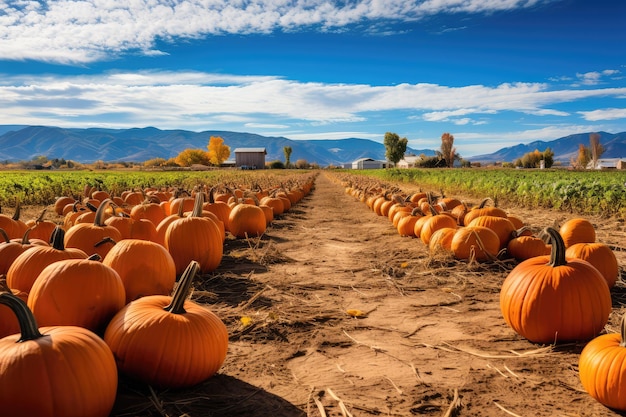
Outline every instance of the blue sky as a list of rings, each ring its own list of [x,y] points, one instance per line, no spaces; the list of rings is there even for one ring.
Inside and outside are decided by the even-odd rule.
[[[116,0],[34,1],[0,0],[0,124],[125,128],[153,126],[161,129],[226,130],[297,139],[335,139],[355,137],[381,141],[388,130],[409,139],[409,146],[418,149],[439,149],[443,132],[454,134],[457,151],[464,157],[493,152],[502,147],[593,131],[626,132],[626,0],[221,0],[137,0],[122,2]]]

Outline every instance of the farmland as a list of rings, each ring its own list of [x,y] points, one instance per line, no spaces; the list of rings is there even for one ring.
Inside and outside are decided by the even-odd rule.
[[[390,173],[318,172],[313,192],[273,221],[261,237],[242,239],[227,238],[224,243],[224,256],[217,270],[197,277],[191,299],[208,307],[226,323],[229,335],[229,352],[219,373],[200,384],[183,390],[159,389],[122,377],[112,417],[133,416],[380,416],[501,416],[505,415],[538,416],[572,415],[610,417],[620,415],[596,402],[582,388],[578,378],[578,358],[585,342],[538,344],[521,337],[505,324],[499,309],[500,285],[517,263],[509,258],[481,263],[456,260],[440,253],[433,254],[418,238],[401,237],[386,217],[376,215],[365,203],[346,192],[348,184],[359,181],[409,193],[422,189],[459,197],[471,205],[488,196],[495,196],[503,209],[522,218],[535,232],[579,215],[589,205],[569,205],[561,210],[525,203],[515,204],[504,192],[460,185],[471,178],[464,170],[454,183],[442,183],[425,176],[407,179],[384,176]],[[228,183],[251,187],[264,182],[290,182],[294,171],[249,173],[229,172],[174,173],[121,172],[76,174],[76,178],[62,186],[59,195],[80,195],[86,183],[111,190],[164,185],[190,189],[199,184]],[[598,240],[611,245],[622,265],[626,236],[619,210],[607,216],[606,212],[585,215],[595,226]],[[606,331],[617,331],[626,293],[621,279],[611,291],[613,307]],[[52,200],[27,199],[36,192],[30,188],[19,199],[28,203],[27,219]],[[48,178],[48,188],[57,179],[56,173],[34,173]],[[15,195],[8,195],[3,205],[10,214]],[[521,188],[518,171],[505,171],[516,179],[511,182]],[[522,172],[538,184],[542,177]],[[605,177],[618,184],[621,174]],[[456,170],[440,171],[454,178]],[[11,179],[18,184],[20,174]]]

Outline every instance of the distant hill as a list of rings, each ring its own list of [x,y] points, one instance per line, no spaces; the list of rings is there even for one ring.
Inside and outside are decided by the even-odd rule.
[[[301,159],[324,166],[339,166],[360,158],[385,159],[385,148],[383,144],[372,140],[353,138],[337,140],[292,140],[282,137],[268,137],[255,134],[226,131],[213,131],[195,132],[183,130],[161,130],[153,127],[125,129],[109,129],[95,128],[83,129],[40,126],[0,126],[0,161],[27,161],[39,156],[45,156],[51,159],[58,158],[85,163],[91,163],[95,161],[116,162],[141,162],[155,158],[169,159],[176,156],[184,149],[206,149],[211,136],[220,136],[231,149],[231,158],[234,158],[234,149],[246,147],[264,147],[267,151],[266,161],[284,160],[283,147],[288,146],[292,148],[291,162]],[[431,155],[436,153],[432,150],[419,150],[407,148],[407,153]]]
[[[526,144],[521,144],[503,148],[491,154],[479,155],[468,158],[471,162],[480,162],[484,164],[499,162],[513,162],[527,153],[537,150],[543,152],[546,148],[550,148],[554,153],[554,158],[555,162],[560,162],[565,165],[569,165],[571,158],[576,159],[578,153],[579,145],[582,144],[588,147],[590,144],[589,139],[591,133],[574,134],[551,141],[536,141]],[[602,158],[626,158],[626,132],[614,134],[605,132],[597,132],[600,136],[600,142],[605,149]]]

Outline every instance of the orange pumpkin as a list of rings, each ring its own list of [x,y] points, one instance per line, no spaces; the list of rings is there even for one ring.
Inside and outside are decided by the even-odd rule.
[[[204,200],[203,193],[198,193],[195,198],[196,203],[192,212],[189,216],[179,218],[171,222],[166,230],[164,238],[164,245],[174,260],[177,274],[181,274],[193,259],[200,264],[202,273],[210,272],[216,269],[221,262],[223,254],[223,232],[212,218],[203,216],[202,207]],[[261,210],[257,207],[261,212],[265,225],[265,217]]]
[[[559,229],[559,233],[562,237],[566,248],[577,243],[593,243],[596,239],[596,235],[595,228],[589,220],[582,218],[574,218],[563,223]]]
[[[110,267],[103,264],[97,254],[87,259],[70,259],[54,262],[43,269],[36,279],[28,296],[28,306],[32,311],[40,324],[44,326],[59,325],[67,325],[84,327],[98,333],[104,331],[107,323],[125,304],[126,299],[124,286],[117,272]]]
[[[0,297],[0,304],[7,306],[13,311],[20,325],[21,333],[8,336],[0,339],[0,398],[3,416],[72,417],[108,417],[113,409],[117,393],[118,375],[115,360],[109,347],[100,337],[87,329],[73,326],[58,326],[38,328],[35,318],[24,302],[12,294],[2,293]]]
[[[489,261],[495,259],[499,251],[500,244],[500,240],[498,236],[492,229],[482,226],[465,226],[457,229],[457,231],[454,235],[451,244],[451,250],[453,251],[455,258],[463,260]]]
[[[6,281],[8,286],[13,289],[17,289],[29,293],[33,284],[40,273],[45,267],[54,262],[66,259],[84,259],[89,256],[82,250],[75,248],[64,248],[64,240],[65,232],[59,225],[53,233],[50,246],[36,245],[26,250],[15,259],[7,271]]]
[[[253,237],[257,237],[263,234],[266,230],[267,225],[266,216],[261,208],[255,205],[241,203],[234,206],[230,213],[229,218],[230,231],[236,238]]]
[[[176,277],[176,267],[170,253],[161,245],[155,242],[136,239],[124,239],[116,244],[107,254],[101,263],[114,269],[120,277],[125,289],[127,303],[146,295],[169,295],[174,288]]]
[[[616,256],[613,251],[608,245],[598,242],[593,243],[577,243],[568,247],[566,251],[566,257],[581,259],[587,261],[599,270],[606,280],[609,288],[613,288],[619,276],[619,266]]]
[[[69,248],[78,248],[90,255],[96,253],[103,259],[114,244],[122,239],[122,236],[118,229],[110,225],[106,225],[104,216],[106,208],[111,203],[111,199],[105,199],[100,205],[97,210],[93,223],[78,223],[70,227],[65,234],[65,246]]]
[[[549,255],[551,251],[551,247],[544,242],[543,239],[536,237],[523,235],[525,236],[519,236],[510,240],[507,246],[507,253],[512,257],[519,261],[522,261],[537,256]]]
[[[624,396],[624,388],[626,384],[626,318],[622,316],[619,333],[611,333],[598,336],[587,343],[580,354],[578,363],[579,377],[582,385],[589,395],[605,406],[617,410],[626,411],[626,396]]]
[[[224,363],[228,348],[228,331],[223,322],[209,309],[188,299],[191,285],[200,268],[196,261],[192,261],[186,268],[172,297],[159,295],[145,296],[126,305],[110,322],[104,334],[104,339],[114,353],[119,370],[125,374],[149,384],[165,388],[179,388],[193,386],[214,375]]]
[[[606,281],[600,272],[588,262],[576,259],[566,259],[564,242],[556,229],[549,227],[544,230],[550,237],[552,249],[550,255],[534,257],[520,263],[508,274],[501,287],[500,298],[500,306],[503,317],[507,324],[520,335],[535,343],[549,343],[588,340],[598,334],[606,324],[612,309],[611,295]]]

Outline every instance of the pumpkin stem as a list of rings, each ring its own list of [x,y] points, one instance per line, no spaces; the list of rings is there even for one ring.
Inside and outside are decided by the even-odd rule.
[[[620,344],[618,344],[622,347],[626,347],[626,313],[624,316],[623,314],[620,324],[621,331]]]
[[[51,245],[54,249],[61,250],[61,251],[65,249],[64,245],[64,241],[65,231],[61,226],[56,226],[51,235],[50,241]]]
[[[112,199],[108,198],[101,202],[96,211],[95,217],[94,220],[94,225],[100,227],[104,227],[105,225],[105,218],[104,218],[107,207],[113,203]]]
[[[204,200],[205,202],[205,197],[204,192],[200,191],[198,191],[195,196],[194,205],[193,212],[192,210],[191,217],[202,217],[203,208]]]
[[[566,248],[563,240],[558,230],[552,227],[546,227],[541,233],[541,238],[548,243],[551,243],[551,251],[549,265],[553,267],[562,266],[567,265],[566,252]]]
[[[173,314],[185,314],[184,304],[189,294],[193,280],[200,268],[199,262],[192,260],[182,274],[177,286],[172,296],[172,299],[169,305],[163,309]]]
[[[10,239],[8,235],[4,229],[0,228],[0,238],[1,236],[4,240],[4,243],[9,243],[10,241]]]
[[[8,292],[0,293],[0,304],[4,305],[10,308],[16,316],[21,330],[21,336],[17,343],[18,343],[37,339],[44,336],[39,331],[34,315],[25,302],[18,297]]]

